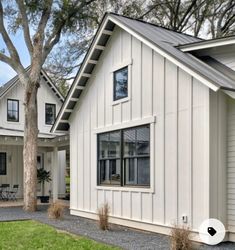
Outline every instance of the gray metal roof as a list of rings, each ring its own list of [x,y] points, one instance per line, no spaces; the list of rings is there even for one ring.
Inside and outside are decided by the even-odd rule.
[[[203,45],[208,45],[208,47],[215,45],[219,44],[217,43],[229,42],[234,43],[235,37],[235,35],[230,35],[232,36],[217,38],[215,38],[207,40],[198,41],[185,44],[181,45],[180,44],[178,48],[183,49],[190,49],[188,50],[192,49],[192,51],[194,47],[202,45],[205,46]]]
[[[225,75],[225,74],[218,71],[204,62],[189,53],[183,52],[179,49],[175,47],[186,43],[200,41],[199,39],[194,37],[190,37],[187,35],[182,34],[160,28],[159,27],[128,18],[121,16],[116,15],[113,17],[146,39],[153,43],[162,50],[174,57],[175,59],[183,64],[195,72],[199,74],[204,78],[218,86],[233,89],[235,89],[235,82]]]
[[[184,44],[199,42],[203,40],[186,34],[177,32],[142,21],[133,19],[115,14],[111,13],[107,13],[104,17],[102,22],[85,57],[82,64],[72,85],[62,107],[52,128],[52,131],[59,130],[64,131],[69,129],[69,125],[68,120],[86,84],[96,64],[91,61],[98,61],[116,25],[125,28],[129,30],[151,44],[170,57],[174,59],[186,68],[189,69],[207,82],[217,90],[220,88],[235,89],[235,84],[233,79],[206,62],[203,61],[189,53],[183,52],[177,47]]]

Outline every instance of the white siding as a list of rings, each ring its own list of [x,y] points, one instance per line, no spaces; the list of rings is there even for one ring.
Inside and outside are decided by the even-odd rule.
[[[24,104],[23,106],[24,98],[24,91],[23,86],[19,83],[18,83],[1,99],[0,100],[0,127],[11,129],[24,130]],[[39,131],[42,132],[46,133],[50,132],[51,126],[52,125],[46,125],[45,122],[45,104],[47,103],[56,104],[56,112],[58,113],[60,108],[62,104],[47,84],[46,84],[43,79],[40,87],[38,91],[38,121]],[[15,99],[19,100],[19,122],[8,122],[7,119],[7,99]]]
[[[209,89],[173,64],[127,33],[116,27],[114,33],[99,61],[86,89],[83,93],[80,101],[70,119],[71,157],[71,206],[72,212],[81,211],[85,212],[96,213],[97,207],[106,201],[110,203],[111,213],[114,217],[162,225],[170,225],[177,222],[181,223],[181,216],[187,214],[190,226],[196,229],[204,219],[208,217],[209,207]],[[96,132],[97,128],[109,129],[113,126],[121,126],[127,122],[131,124],[156,115],[156,123],[152,124],[151,147],[154,170],[152,192],[123,188],[97,188],[97,163]],[[130,67],[130,100],[113,106],[112,99],[112,68],[132,59],[133,63]]]
[[[228,221],[229,230],[235,232],[235,100],[230,98],[229,97],[228,106],[228,116],[227,127],[228,131],[227,138],[228,142],[227,143],[227,201]]]

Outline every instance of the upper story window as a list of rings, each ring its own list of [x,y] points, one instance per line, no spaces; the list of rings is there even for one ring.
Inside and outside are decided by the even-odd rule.
[[[56,106],[57,105],[53,104],[46,103],[45,106],[45,123],[48,125],[53,125],[55,121],[56,115]]]
[[[148,125],[143,126],[132,128],[105,133],[98,135],[98,185],[136,186],[150,187],[150,126]]]
[[[19,122],[19,101],[17,100],[12,99],[8,99],[7,102],[7,121],[14,122]]]
[[[6,175],[7,170],[6,172],[7,165],[6,167],[7,163],[7,156],[5,152],[0,152],[0,175]]]
[[[123,68],[113,72],[114,75],[113,80],[114,78],[113,87],[113,97],[114,101],[120,100],[120,99],[128,97],[128,66],[127,66]]]

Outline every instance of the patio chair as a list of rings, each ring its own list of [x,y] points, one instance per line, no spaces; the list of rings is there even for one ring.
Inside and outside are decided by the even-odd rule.
[[[9,191],[9,197],[7,197],[11,200],[17,201],[15,200],[17,200],[16,196],[18,192],[19,186],[20,185],[16,184],[12,186],[14,187]]]
[[[10,184],[3,184],[1,185],[2,199],[4,200],[8,200],[9,198],[9,192]]]

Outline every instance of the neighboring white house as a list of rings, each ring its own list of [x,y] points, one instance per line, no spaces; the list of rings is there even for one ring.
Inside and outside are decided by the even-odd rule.
[[[24,108],[23,104],[24,100],[24,92],[23,85],[21,85],[17,76],[16,76],[4,85],[0,87],[0,172],[0,185],[5,184],[10,184],[10,189],[15,185],[19,185],[18,198],[23,198],[23,188],[24,184],[23,177],[23,145],[24,123]],[[62,105],[64,98],[43,70],[41,72],[41,83],[38,92],[38,123],[39,131],[38,146],[39,144],[37,162],[38,160],[38,168],[44,168],[51,171],[52,175],[52,183],[46,185],[46,195],[48,195],[49,190],[53,193],[55,200],[58,195],[65,196],[65,169],[66,165],[65,158],[65,146],[69,144],[68,137],[64,134],[52,134],[50,130],[57,114]],[[38,195],[41,195],[41,188],[38,184]],[[26,70],[30,70],[29,66]]]
[[[195,233],[196,240],[199,226],[207,218],[217,218],[223,222],[227,230],[227,239],[235,242],[235,91],[235,37],[206,41],[140,21],[113,14],[106,14],[53,126],[52,131],[70,131],[71,202],[70,204],[71,214],[96,219],[98,207],[108,201],[111,209],[111,222],[141,229],[168,234],[172,225],[186,223]]]

